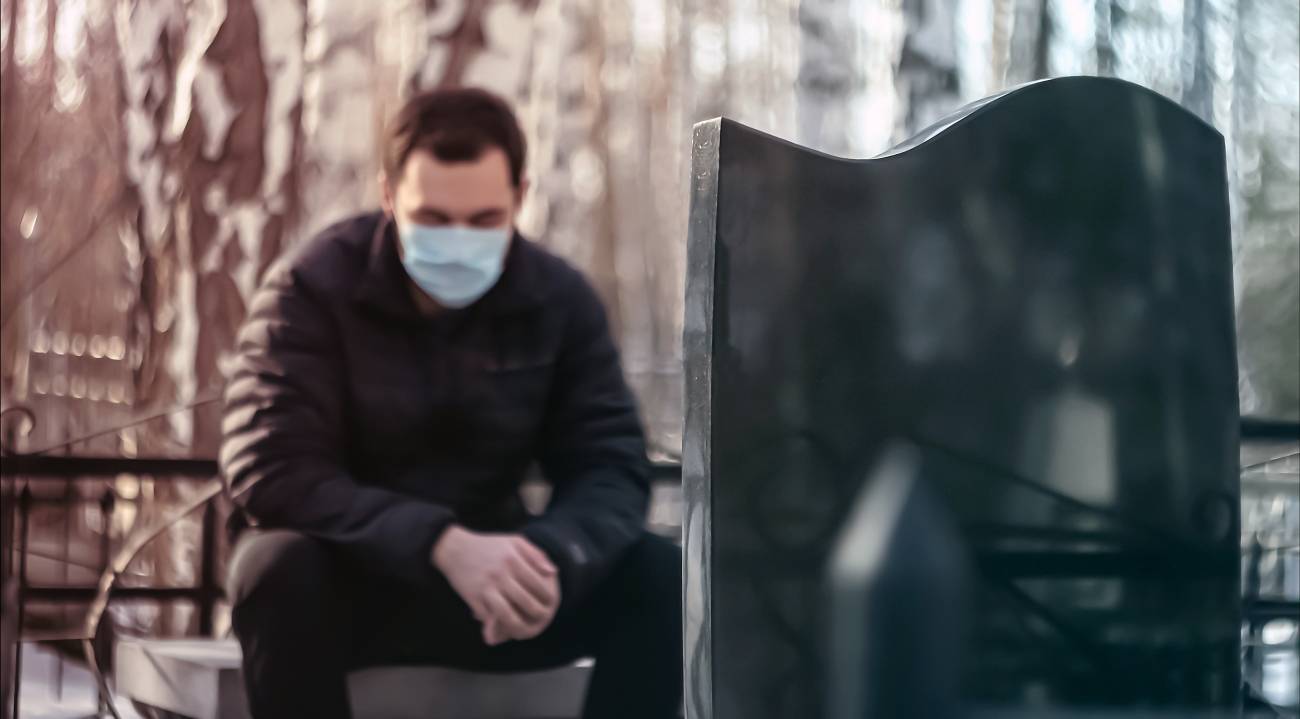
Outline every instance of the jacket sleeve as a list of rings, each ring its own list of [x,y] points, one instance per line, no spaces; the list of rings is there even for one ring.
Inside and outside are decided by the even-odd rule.
[[[449,508],[357,482],[345,467],[345,382],[341,342],[335,324],[324,303],[312,296],[286,265],[274,268],[253,298],[247,318],[238,335],[236,364],[225,388],[220,465],[233,499],[259,527],[291,529],[333,544],[353,558],[392,578],[427,586],[437,577],[430,556],[433,543],[454,517]]]
[[[570,290],[570,314],[559,356],[544,421],[539,457],[542,471],[555,489],[547,511],[524,527],[523,534],[548,553],[560,570],[561,589],[567,603],[585,595],[607,574],[623,553],[643,534],[649,495],[649,476],[644,437],[635,402],[623,376],[616,347],[610,336],[603,306],[589,284],[579,276]]]

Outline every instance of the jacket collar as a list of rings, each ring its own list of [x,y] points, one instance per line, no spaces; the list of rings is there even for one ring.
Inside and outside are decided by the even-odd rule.
[[[408,290],[409,278],[398,254],[395,224],[387,213],[379,213],[367,256],[367,264],[355,293],[355,299],[363,304],[396,318],[416,322],[434,319],[421,314]],[[536,249],[516,230],[512,236],[501,278],[483,298],[463,310],[447,310],[437,317],[457,317],[483,313],[494,315],[512,314],[533,309],[540,306],[544,292],[533,255]]]

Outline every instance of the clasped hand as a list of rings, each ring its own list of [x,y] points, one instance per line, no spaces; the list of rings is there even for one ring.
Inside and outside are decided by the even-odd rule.
[[[530,639],[542,633],[554,618],[560,599],[557,569],[544,552],[520,535],[476,533],[454,525],[445,531],[433,548],[432,561],[482,624],[483,639],[490,647],[511,639],[518,640]]]

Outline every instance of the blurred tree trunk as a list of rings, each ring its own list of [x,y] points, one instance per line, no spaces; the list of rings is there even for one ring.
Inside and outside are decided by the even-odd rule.
[[[896,83],[905,112],[895,140],[900,140],[929,125],[961,103],[962,92],[958,67],[957,24],[959,20],[959,3],[952,0],[905,0],[903,6],[907,29],[898,67]]]
[[[895,138],[898,121],[906,111],[899,104],[896,69],[902,55],[906,29],[902,3],[898,0],[803,0],[798,7],[800,63],[796,104],[799,119],[796,141],[822,151],[845,156],[862,157],[884,150]]]
[[[141,453],[215,456],[219,438],[217,397],[223,382],[218,362],[231,347],[249,295],[269,263],[279,254],[299,218],[298,179],[300,165],[303,7],[296,3],[213,0],[188,4],[155,0],[121,0],[116,8],[124,89],[121,111],[128,122],[126,177],[141,209],[126,230],[137,264],[138,300],[132,314],[141,363],[136,376],[137,408],[161,410],[204,402],[192,410],[175,412],[140,434]],[[157,580],[180,586],[196,581],[198,517],[188,518],[147,550]],[[193,487],[160,481],[154,488],[154,507],[161,513],[187,498]],[[168,611],[161,629],[168,634],[181,628],[188,611]]]
[[[1300,78],[1300,9],[1293,0],[1257,0],[1241,3],[1229,37],[1236,39],[1232,55],[1213,64],[1218,79],[1231,85],[1231,105],[1226,108],[1234,123],[1228,145],[1235,162],[1233,199],[1236,211],[1235,268],[1238,302],[1238,344],[1242,385],[1242,413],[1300,419],[1300,266],[1300,102],[1296,96]],[[1224,78],[1224,66],[1236,70]]]

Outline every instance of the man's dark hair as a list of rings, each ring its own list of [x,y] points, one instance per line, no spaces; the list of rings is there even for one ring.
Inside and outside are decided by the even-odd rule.
[[[451,87],[422,92],[409,99],[391,120],[384,135],[383,167],[391,182],[396,182],[412,152],[418,149],[427,150],[442,162],[470,162],[479,158],[488,147],[500,147],[508,159],[511,182],[517,188],[522,180],[526,150],[526,142],[515,115],[504,99],[479,88]]]

